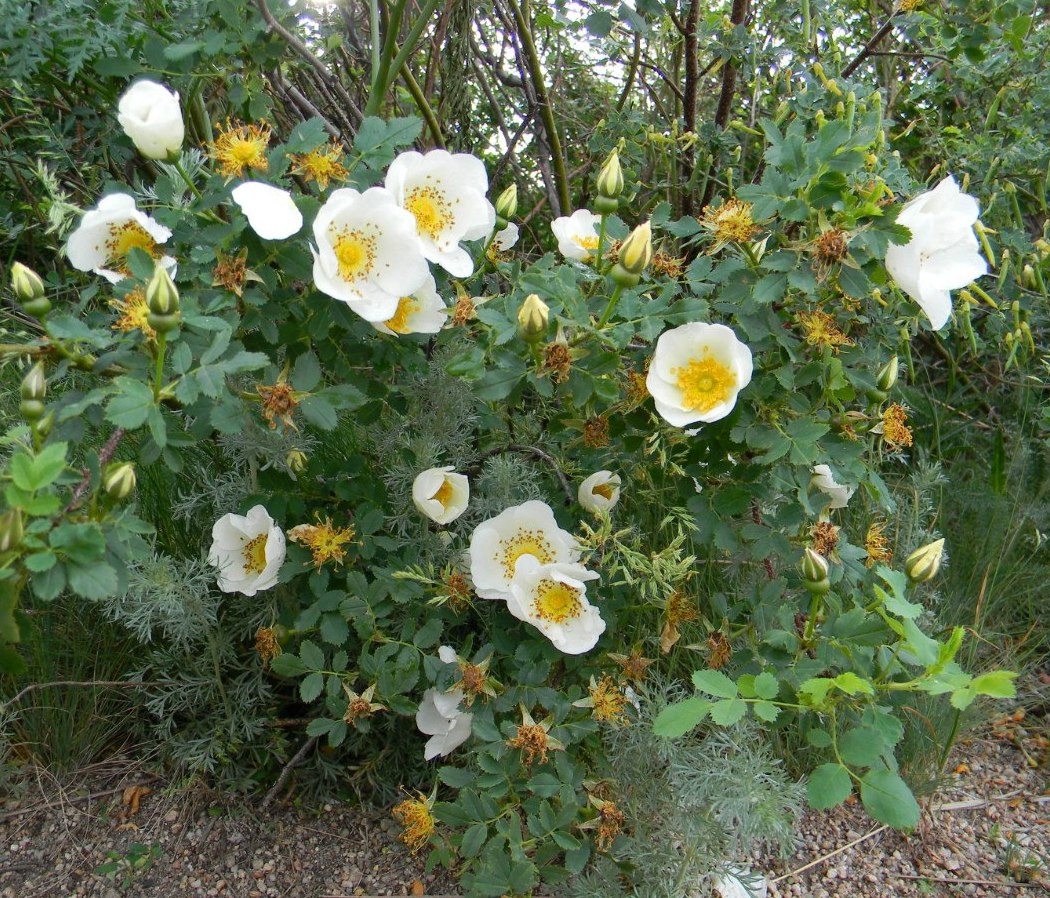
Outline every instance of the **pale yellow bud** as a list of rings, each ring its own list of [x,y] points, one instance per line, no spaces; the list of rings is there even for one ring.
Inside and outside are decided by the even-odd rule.
[[[826,593],[830,588],[830,584],[828,579],[829,567],[827,560],[811,548],[805,547],[801,567],[801,571],[806,589],[815,593]]]
[[[596,187],[599,195],[614,199],[620,196],[624,188],[624,179],[617,149],[613,149],[610,153],[603,165],[596,182]]]
[[[920,583],[930,581],[938,572],[942,559],[945,540],[942,538],[918,549],[909,555],[904,564],[906,574],[913,583]]]
[[[877,376],[877,386],[879,390],[888,393],[895,385],[898,379],[899,373],[899,359],[895,354],[880,371]]]
[[[176,286],[166,268],[158,264],[146,289],[146,298],[151,312],[156,315],[173,315],[179,311],[179,294]]]
[[[518,203],[517,185],[512,183],[499,196],[496,201],[495,208],[496,214],[501,218],[508,221],[516,215]]]
[[[0,516],[0,554],[17,548],[21,544],[24,531],[21,509],[13,508]]]
[[[107,467],[102,476],[102,486],[105,493],[111,498],[117,501],[125,499],[135,490],[137,479],[134,465],[129,462],[112,464]]]
[[[16,297],[23,303],[42,298],[45,294],[45,288],[42,279],[31,269],[20,262],[15,262],[11,268],[11,284]]]
[[[541,300],[537,294],[530,294],[522,304],[517,317],[519,332],[523,339],[530,343],[540,341],[546,334],[549,322],[549,307]]]
[[[652,259],[653,253],[651,227],[648,221],[634,229],[624,242],[619,252],[618,263],[630,274],[639,275],[647,268]]]
[[[286,456],[286,463],[288,467],[292,472],[297,474],[302,472],[306,467],[308,460],[307,456],[301,449],[291,449]]]

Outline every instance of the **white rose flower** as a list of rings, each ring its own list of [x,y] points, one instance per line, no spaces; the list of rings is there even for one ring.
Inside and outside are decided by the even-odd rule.
[[[542,564],[532,555],[522,555],[516,564],[515,575],[510,585],[511,595],[507,600],[507,608],[515,617],[536,627],[562,653],[577,655],[590,651],[596,644],[606,625],[599,612],[587,599],[585,581],[598,579],[598,574],[577,564],[563,563]]]
[[[492,232],[495,222],[495,210],[487,198],[488,178],[484,164],[475,156],[468,154],[452,154],[444,150],[432,150],[424,155],[413,151],[402,153],[389,166],[384,185],[394,196],[396,203],[413,215],[423,255],[430,261],[440,265],[455,277],[468,277],[474,270],[472,255],[460,246],[460,242],[485,238]]]
[[[551,508],[542,501],[533,500],[511,507],[476,527],[471,537],[469,552],[471,577],[478,597],[490,599],[509,599],[517,562],[522,556],[531,555],[541,564],[577,562],[580,549],[573,536],[558,526]]]
[[[587,261],[598,246],[598,228],[600,217],[585,209],[575,211],[571,216],[558,217],[551,223],[552,230],[558,242],[558,250],[566,258],[579,261]]]
[[[810,485],[824,493],[829,499],[828,508],[833,509],[845,508],[856,489],[856,486],[842,485],[837,482],[829,465],[825,464],[813,466]]]
[[[665,331],[658,339],[646,382],[647,389],[654,399],[658,413],[673,426],[682,427],[698,422],[711,423],[726,417],[735,405],[738,392],[750,382],[753,367],[751,350],[736,337],[733,331],[724,325],[693,322]]]
[[[452,465],[446,467],[429,469],[419,474],[414,481],[412,491],[413,502],[421,514],[442,525],[452,522],[464,512],[469,502],[469,482],[467,476],[454,472]]]
[[[171,237],[172,232],[138,209],[132,196],[117,192],[101,199],[96,208],[86,212],[77,228],[69,237],[65,251],[72,265],[80,271],[93,271],[115,284],[129,275],[128,256],[132,249],[141,249],[171,272],[176,264],[172,257],[164,256],[160,246]]]
[[[125,132],[143,156],[153,159],[166,159],[180,152],[183,143],[185,132],[178,94],[151,80],[141,80],[132,85],[121,97],[118,104],[118,121]]]
[[[425,691],[415,718],[417,727],[422,733],[431,737],[427,742],[424,749],[425,760],[447,755],[468,739],[471,733],[472,714],[458,709],[464,694],[461,688],[445,693],[432,688]]]
[[[518,225],[513,222],[509,222],[505,227],[494,235],[493,244],[496,250],[503,252],[509,251],[517,242],[520,235],[520,231]]]
[[[261,238],[267,240],[276,240],[285,239],[297,233],[303,225],[303,217],[288,191],[258,181],[247,181],[234,188],[231,193],[233,199],[241,209],[253,231]]]
[[[932,329],[938,330],[948,321],[952,310],[950,290],[965,287],[978,277],[987,273],[987,263],[980,253],[973,226],[979,216],[979,207],[975,198],[960,191],[957,182],[949,175],[933,189],[917,196],[905,205],[896,220],[911,231],[912,238],[905,246],[889,245],[885,260],[887,271],[899,287],[915,299],[930,321]]]
[[[208,557],[209,563],[219,569],[218,586],[223,592],[237,592],[250,596],[274,586],[278,581],[278,574],[286,554],[285,535],[261,504],[249,509],[247,515],[226,514],[214,524],[212,532],[213,541]]]
[[[390,335],[421,334],[434,334],[441,330],[447,319],[447,311],[445,303],[437,291],[434,278],[428,273],[423,285],[410,296],[401,297],[394,315],[385,321],[374,321],[370,322],[376,330]]]
[[[610,511],[619,501],[620,495],[621,477],[607,470],[601,470],[587,477],[580,485],[578,491],[578,501],[588,512]]]
[[[429,269],[420,249],[414,218],[396,204],[391,193],[379,186],[361,193],[349,187],[334,191],[319,211],[313,225],[315,242],[313,276],[318,289],[330,296],[344,302],[356,313],[369,322],[386,322],[395,315],[401,298],[412,295],[423,286],[429,274]]]

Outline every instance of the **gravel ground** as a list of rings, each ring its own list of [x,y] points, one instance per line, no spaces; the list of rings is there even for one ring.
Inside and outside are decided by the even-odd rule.
[[[18,801],[0,802],[0,898],[202,898],[337,898],[366,895],[451,895],[458,891],[446,873],[425,874],[422,859],[412,857],[396,839],[398,829],[388,814],[330,805],[310,810],[274,806],[263,812],[243,798],[169,788],[132,765],[112,762],[85,770],[75,782],[60,783],[42,778]],[[829,813],[811,813],[804,819],[798,852],[786,861],[752,858],[751,865],[769,878],[769,897],[846,898],[909,898],[913,896],[1050,895],[1050,803],[1045,756],[1039,769],[1030,765],[1046,746],[1024,732],[1022,724],[1010,724],[959,745],[950,782],[935,798],[919,829],[907,838],[872,823],[855,802]],[[105,863],[115,867],[108,875],[96,871]],[[125,791],[137,785],[153,790],[147,793]]]

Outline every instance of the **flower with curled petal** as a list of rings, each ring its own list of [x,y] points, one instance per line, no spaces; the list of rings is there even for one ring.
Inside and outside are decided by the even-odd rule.
[[[286,554],[285,535],[262,505],[256,505],[243,516],[231,513],[223,516],[214,524],[212,532],[213,541],[208,558],[210,564],[219,569],[218,586],[223,592],[238,592],[250,597],[277,584],[279,571]]]
[[[95,208],[86,212],[77,228],[67,240],[66,254],[72,265],[80,271],[92,271],[114,284],[129,275],[128,258],[132,250],[140,249],[170,271],[176,264],[172,257],[164,255],[160,245],[171,237],[172,232],[138,209],[133,197],[127,194],[115,193],[102,198]]]

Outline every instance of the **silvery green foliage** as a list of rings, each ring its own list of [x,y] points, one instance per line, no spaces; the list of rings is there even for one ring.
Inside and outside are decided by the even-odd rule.
[[[154,552],[150,557],[135,561],[128,567],[128,587],[123,594],[100,603],[108,618],[123,625],[141,642],[150,643],[163,639],[181,647],[200,642],[216,624],[220,598],[214,587],[214,573],[202,559],[180,559]]]
[[[606,731],[605,744],[618,794],[616,801],[628,818],[629,834],[616,842],[614,853],[619,863],[631,865],[628,892],[621,885],[624,868],[605,862],[569,884],[565,895],[576,898],[601,894],[616,898],[679,898],[710,876],[725,871],[727,862],[761,846],[783,852],[791,847],[803,800],[803,788],[788,777],[757,727],[744,725],[708,733],[699,731],[676,741],[653,736],[651,723],[662,708],[682,695],[679,688],[654,684],[640,691],[640,721],[630,726]]]

